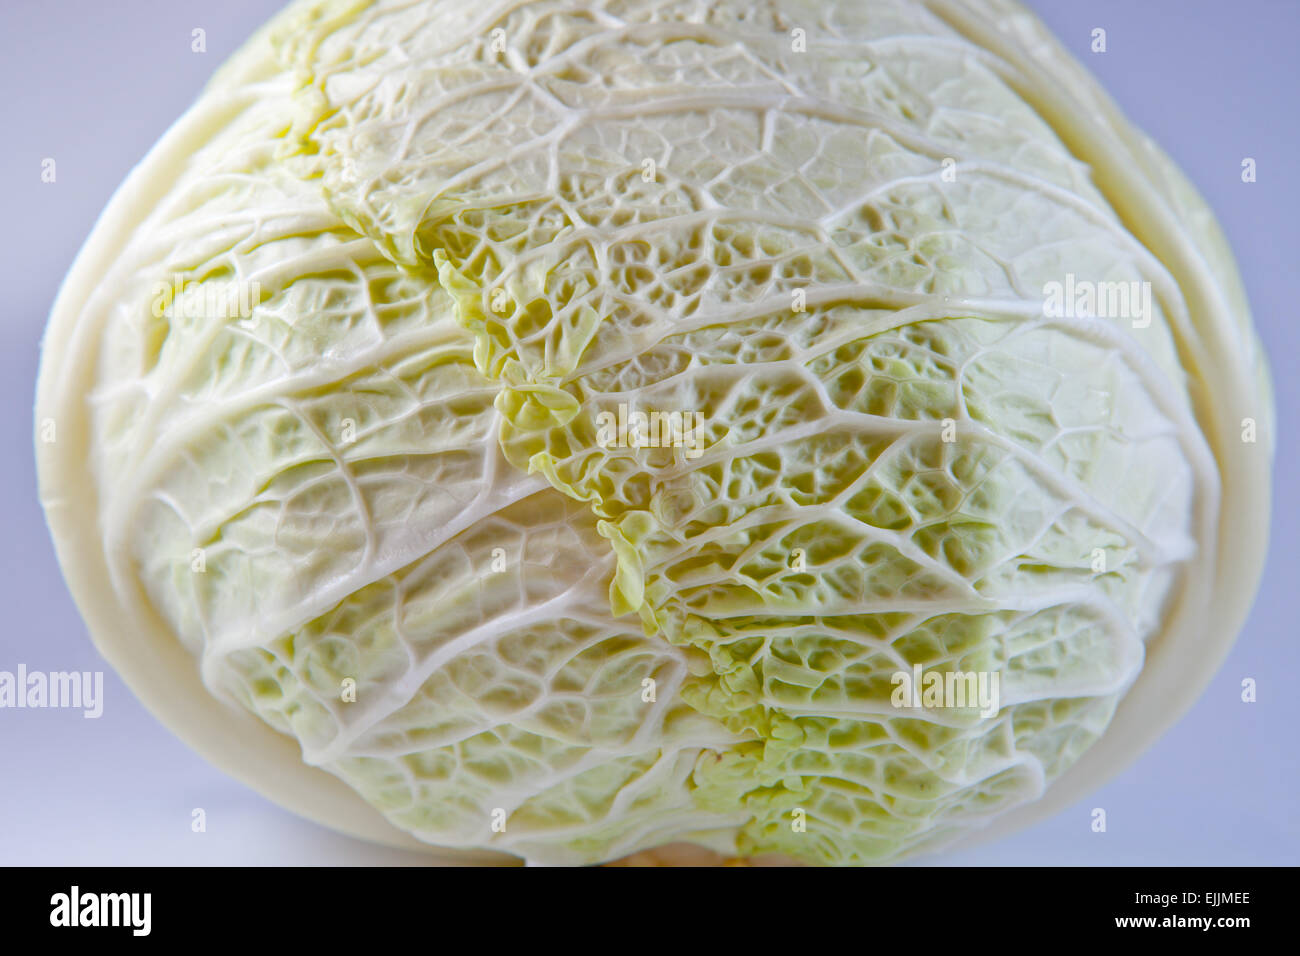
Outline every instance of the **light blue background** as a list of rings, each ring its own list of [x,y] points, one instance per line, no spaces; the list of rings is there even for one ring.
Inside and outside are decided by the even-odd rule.
[[[1290,0],[1037,0],[1032,4],[1136,122],[1164,146],[1208,198],[1235,249],[1261,335],[1272,358],[1279,412],[1275,515],[1269,561],[1258,602],[1228,660],[1187,716],[1120,777],[1052,819],[992,845],[926,862],[969,864],[1290,864],[1300,862],[1300,823],[1297,819],[1300,645],[1297,639],[1300,524],[1293,504],[1298,458],[1291,428],[1300,406],[1295,360],[1300,344],[1296,289],[1300,267],[1300,193],[1297,188],[1300,4]],[[5,0],[0,12],[0,204],[6,227],[0,233],[0,409],[0,500],[6,505],[0,552],[0,670],[105,670],[62,583],[37,500],[32,461],[31,411],[41,332],[58,284],[114,188],[197,93],[206,78],[279,4],[265,0]],[[419,862],[420,856],[370,846],[304,822],[215,770],[169,735],[108,670],[104,717],[86,721],[75,711],[0,710],[0,864],[209,864]],[[1095,805],[1108,809],[1108,833],[1091,833],[1088,812]],[[1241,704],[1238,689],[1244,676],[1258,680],[1259,702]],[[39,163],[47,155],[58,160],[57,184],[41,184]],[[207,834],[190,833],[190,809],[200,805],[208,814]],[[1090,31],[1107,29],[1109,52],[1088,53]],[[1240,182],[1242,156],[1258,160],[1258,183]],[[190,52],[190,30],[206,28],[208,53]]]

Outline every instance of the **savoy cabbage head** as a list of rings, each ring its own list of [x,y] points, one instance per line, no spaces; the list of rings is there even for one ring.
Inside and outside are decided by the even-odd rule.
[[[297,0],[246,45],[128,179],[95,229],[60,294],[46,338],[37,408],[41,493],[67,578],[98,644],[148,706],[212,760],[299,812],[371,839],[435,845],[454,858],[585,864],[681,841],[729,856],[778,854],[816,863],[882,863],[956,839],[996,818],[1005,829],[1067,802],[1130,759],[1184,709],[1217,665],[1245,615],[1263,556],[1272,424],[1267,378],[1232,258],[1206,205],[1032,16],[1008,0],[550,0],[498,3]],[[993,678],[993,706],[899,695],[900,679],[963,674]]]

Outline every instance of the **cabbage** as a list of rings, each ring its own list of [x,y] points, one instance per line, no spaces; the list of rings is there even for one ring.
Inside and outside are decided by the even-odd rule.
[[[1230,251],[1194,189],[1029,14],[1008,0],[608,0],[600,4],[298,1],[254,37],[124,183],[61,289],[45,341],[37,405],[40,489],[63,569],[98,646],[153,711],[211,759],[298,812],[367,838],[446,849],[445,859],[585,864],[681,841],[726,854],[849,864],[888,862],[1059,808],[1122,767],[1191,703],[1239,630],[1260,571],[1267,522],[1272,409],[1267,375]],[[996,706],[898,706],[899,674],[996,677]]]

